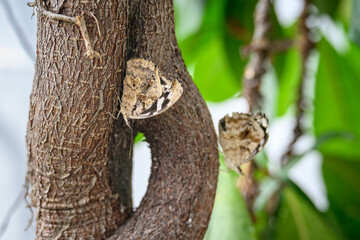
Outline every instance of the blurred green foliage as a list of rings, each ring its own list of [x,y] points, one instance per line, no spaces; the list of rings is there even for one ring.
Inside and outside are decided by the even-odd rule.
[[[320,215],[314,207],[299,194],[296,190],[287,187],[282,190],[282,198],[281,207],[278,213],[278,217],[275,224],[274,231],[274,239],[280,239],[284,240],[293,239],[323,239],[332,240],[339,239],[333,228],[322,219]]]
[[[226,240],[247,239],[255,239],[255,230],[252,224],[240,192],[237,189],[235,185],[238,177],[237,173],[233,172],[229,173],[225,170],[225,166],[221,157],[220,161],[221,163],[219,175],[219,181],[222,187],[218,187],[217,190],[214,207],[212,214],[212,218],[209,224],[209,228],[204,239],[209,240],[228,239]]]
[[[356,44],[360,45],[360,24],[359,26],[360,18],[360,0],[353,0],[353,5],[351,18],[350,33],[350,37]]]
[[[329,206],[325,211],[318,210],[303,190],[288,178],[289,169],[302,157],[297,155],[297,160],[275,176],[268,173],[266,155],[262,154],[257,160],[260,164],[260,170],[256,175],[260,185],[260,191],[254,207],[257,219],[257,223],[252,223],[245,202],[235,184],[238,176],[233,172],[220,171],[216,199],[211,219],[205,240],[224,239],[360,239],[360,92],[360,47],[360,0],[354,0],[351,7],[351,0],[313,0],[311,11],[312,38],[316,40],[315,50],[312,56],[313,78],[315,90],[307,89],[310,103],[306,112],[312,120],[306,133],[315,135],[317,142],[314,147],[323,155],[322,173],[326,187]],[[241,55],[241,49],[250,43],[254,29],[253,17],[256,1],[240,0],[175,0],[176,25],[178,41],[187,67],[205,100],[219,102],[230,98],[241,91],[241,81],[245,65],[249,59]],[[298,45],[294,44],[289,50],[272,54],[269,68],[276,70],[271,79],[277,89],[273,109],[275,114],[272,121],[284,115],[295,115],[295,106],[302,71],[301,56]],[[297,21],[288,27],[280,25],[274,10],[271,15],[271,40],[279,40],[289,38],[297,42],[298,38]],[[339,31],[332,35],[322,30],[322,16],[328,16],[334,26],[343,27],[348,33]],[[346,40],[339,47],[335,40],[339,37]],[[264,90],[263,95],[272,95]],[[269,202],[273,207],[269,212]]]

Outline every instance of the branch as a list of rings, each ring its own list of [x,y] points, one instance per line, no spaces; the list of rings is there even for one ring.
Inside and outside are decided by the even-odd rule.
[[[307,109],[305,96],[304,95],[304,88],[307,78],[308,69],[307,64],[308,57],[315,46],[314,42],[310,39],[309,34],[310,36],[310,30],[306,24],[306,21],[309,16],[309,6],[310,0],[305,0],[304,7],[303,11],[300,17],[299,28],[299,45],[301,53],[302,61],[302,70],[301,77],[298,89],[298,98],[296,104],[297,113],[296,120],[296,125],[293,131],[294,135],[292,140],[289,145],[286,152],[282,155],[281,161],[282,165],[287,164],[293,155],[294,146],[298,139],[302,136],[304,132],[304,128],[302,122],[305,110]]]
[[[203,239],[210,217],[216,190],[218,170],[218,162],[217,139],[211,118],[205,103],[187,71],[179,50],[175,36],[173,2],[172,0],[162,1],[130,1],[129,15],[129,58],[140,58],[149,59],[157,65],[164,76],[169,80],[178,79],[184,90],[183,94],[177,103],[164,113],[152,118],[133,121],[134,131],[142,131],[150,145],[152,156],[152,167],[148,189],[137,210],[111,239],[191,239],[198,240]]]
[[[244,90],[244,95],[249,104],[250,110],[251,113],[255,109],[260,109],[262,101],[262,97],[259,91],[260,86],[262,77],[265,72],[265,68],[264,65],[268,57],[270,51],[269,48],[269,41],[267,36],[270,29],[269,16],[270,0],[259,0],[257,4],[254,16],[255,20],[255,27],[253,37],[250,46],[256,46],[253,50],[250,61],[246,66],[244,72],[243,80]]]
[[[267,50],[269,53],[269,55],[277,53],[286,51],[294,45],[294,41],[290,39],[284,39],[280,40],[276,40],[272,42],[264,43],[266,42],[258,43],[255,45],[250,44],[241,49],[241,55],[244,57],[246,57],[252,53],[258,51],[262,49],[267,49]]]
[[[43,4],[43,0],[37,0],[37,6],[41,13],[47,17],[54,20],[63,21],[75,24],[79,27],[84,40],[85,45],[86,49],[86,53],[91,59],[96,58],[100,58],[101,61],[101,55],[93,49],[88,32],[84,16],[71,17],[64,15],[51,12],[44,9],[42,5]],[[98,21],[94,15],[92,14],[93,18],[94,17],[97,24],[98,26]],[[29,6],[32,6],[30,2]],[[99,33],[100,35],[100,30]]]
[[[258,168],[256,164],[252,161],[248,162],[250,163],[245,164],[242,166],[242,170],[244,174],[244,176],[238,179],[237,183],[237,187],[238,187],[243,196],[250,216],[253,223],[257,222],[256,216],[253,210],[253,208],[254,202],[258,194],[259,189],[259,185],[257,181],[255,180],[254,175],[255,170]]]
[[[266,71],[264,66],[271,51],[271,47],[269,43],[268,36],[270,28],[270,22],[269,18],[270,4],[270,0],[259,0],[256,6],[254,17],[254,23],[255,27],[253,37],[251,43],[249,44],[251,51],[251,58],[248,64],[246,65],[243,78],[244,94],[249,104],[249,112],[254,112],[254,110],[260,110],[262,103],[262,97],[259,91],[261,83],[262,77]],[[245,177],[240,179],[239,188],[243,195],[247,205],[248,210],[253,222],[256,222],[256,218],[253,209],[253,205],[258,192],[258,185],[253,175],[254,170],[258,167],[256,165],[252,160],[249,163],[244,165],[243,170]]]

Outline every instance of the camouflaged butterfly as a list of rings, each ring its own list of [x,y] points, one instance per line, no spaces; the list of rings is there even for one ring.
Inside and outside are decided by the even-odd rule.
[[[183,92],[183,89],[180,83],[175,78],[172,82],[163,77],[154,63],[148,60],[135,58],[128,61],[127,66],[126,75],[123,84],[123,93],[121,101],[121,106],[120,113],[122,113],[126,123],[129,127],[128,119],[143,119],[152,117],[162,113],[171,107],[181,96]]]
[[[265,114],[261,113],[252,114],[238,113],[234,113],[231,117],[227,115],[219,121],[219,142],[223,149],[225,163],[228,168],[232,169],[240,174],[242,174],[240,166],[245,163],[250,161],[258,152],[262,150],[267,141],[269,136],[268,131],[268,120]]]

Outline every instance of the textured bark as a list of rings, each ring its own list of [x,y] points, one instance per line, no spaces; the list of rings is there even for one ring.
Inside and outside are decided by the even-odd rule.
[[[78,28],[74,25],[51,20],[39,15],[38,20],[38,52],[34,85],[32,93],[27,140],[29,156],[29,173],[34,204],[38,208],[37,239],[81,239],[102,239],[117,231],[110,239],[202,239],[208,225],[216,190],[218,170],[217,140],[211,118],[205,103],[186,70],[175,36],[173,4],[172,0],[142,1],[136,0],[130,1],[130,14],[128,30],[126,26],[126,0],[119,3],[115,1],[66,2],[60,13],[73,17],[89,10],[98,18],[103,37],[99,40],[94,19],[86,17],[94,49],[102,55],[102,62],[87,58]],[[134,57],[149,59],[157,65],[164,76],[169,80],[178,79],[184,89],[184,94],[176,104],[163,114],[146,120],[133,121],[133,132],[144,132],[152,153],[152,166],[148,190],[137,211],[124,223],[125,219],[131,211],[131,163],[129,153],[132,142],[132,133],[123,123],[122,119],[114,120],[108,112],[115,114],[118,105],[120,81],[123,77],[123,67],[127,37],[125,32],[129,33],[128,59]]]
[[[218,166],[217,138],[214,129],[211,117],[201,96],[186,70],[175,36],[173,4],[171,0],[161,0],[157,1],[130,1],[129,40],[129,56],[150,59],[157,65],[164,76],[169,80],[178,79],[184,87],[184,94],[176,104],[166,112],[156,117],[134,122],[134,129],[143,132],[150,145],[152,156],[152,167],[148,190],[138,209],[134,214],[117,232],[111,239],[203,239],[208,223],[213,205],[217,182]]]
[[[86,54],[84,43],[79,29],[75,24],[49,19],[38,11],[37,56],[34,82],[31,97],[27,139],[29,159],[29,180],[31,184],[31,200],[37,211],[36,239],[102,239],[112,234],[125,219],[128,203],[121,204],[112,190],[108,167],[110,138],[115,146],[118,142],[116,137],[111,137],[114,120],[109,113],[115,113],[118,105],[120,82],[124,66],[127,40],[126,33],[127,11],[126,1],[70,1],[65,2],[63,6],[55,11],[65,15],[74,17],[84,14],[92,43],[94,48],[102,55],[102,59],[90,59]],[[88,13],[93,12],[101,27],[101,39],[98,33],[95,20]],[[115,163],[118,159],[118,154],[112,154]],[[49,6],[50,11],[55,6]]]

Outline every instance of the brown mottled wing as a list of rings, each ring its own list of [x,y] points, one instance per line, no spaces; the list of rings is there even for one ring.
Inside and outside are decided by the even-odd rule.
[[[164,77],[161,76],[162,90],[163,88],[162,94],[150,107],[146,109],[137,116],[133,117],[135,119],[140,119],[152,117],[160,114],[164,112],[172,106],[181,96],[183,92],[182,86],[181,85],[176,79],[171,82],[171,83],[167,81]]]
[[[121,112],[123,115],[126,122],[128,118],[133,119],[142,119],[152,117],[162,113],[171,107],[182,95],[183,89],[178,80],[169,81],[160,74],[156,66],[150,61],[142,59],[132,59],[127,62],[127,68],[126,75],[124,82],[123,94],[121,104]]]
[[[159,74],[158,70],[154,64],[150,61],[142,59],[132,59],[127,62],[127,66],[126,75],[123,84],[123,93],[121,101],[121,112],[124,116],[125,119],[134,117],[140,114],[144,109],[148,108],[161,96],[162,92]]]
[[[233,113],[232,117],[226,116],[219,121],[219,141],[224,153],[226,166],[240,173],[240,166],[249,161],[263,148],[267,141],[268,137],[268,120],[264,113],[249,114],[241,113]]]

